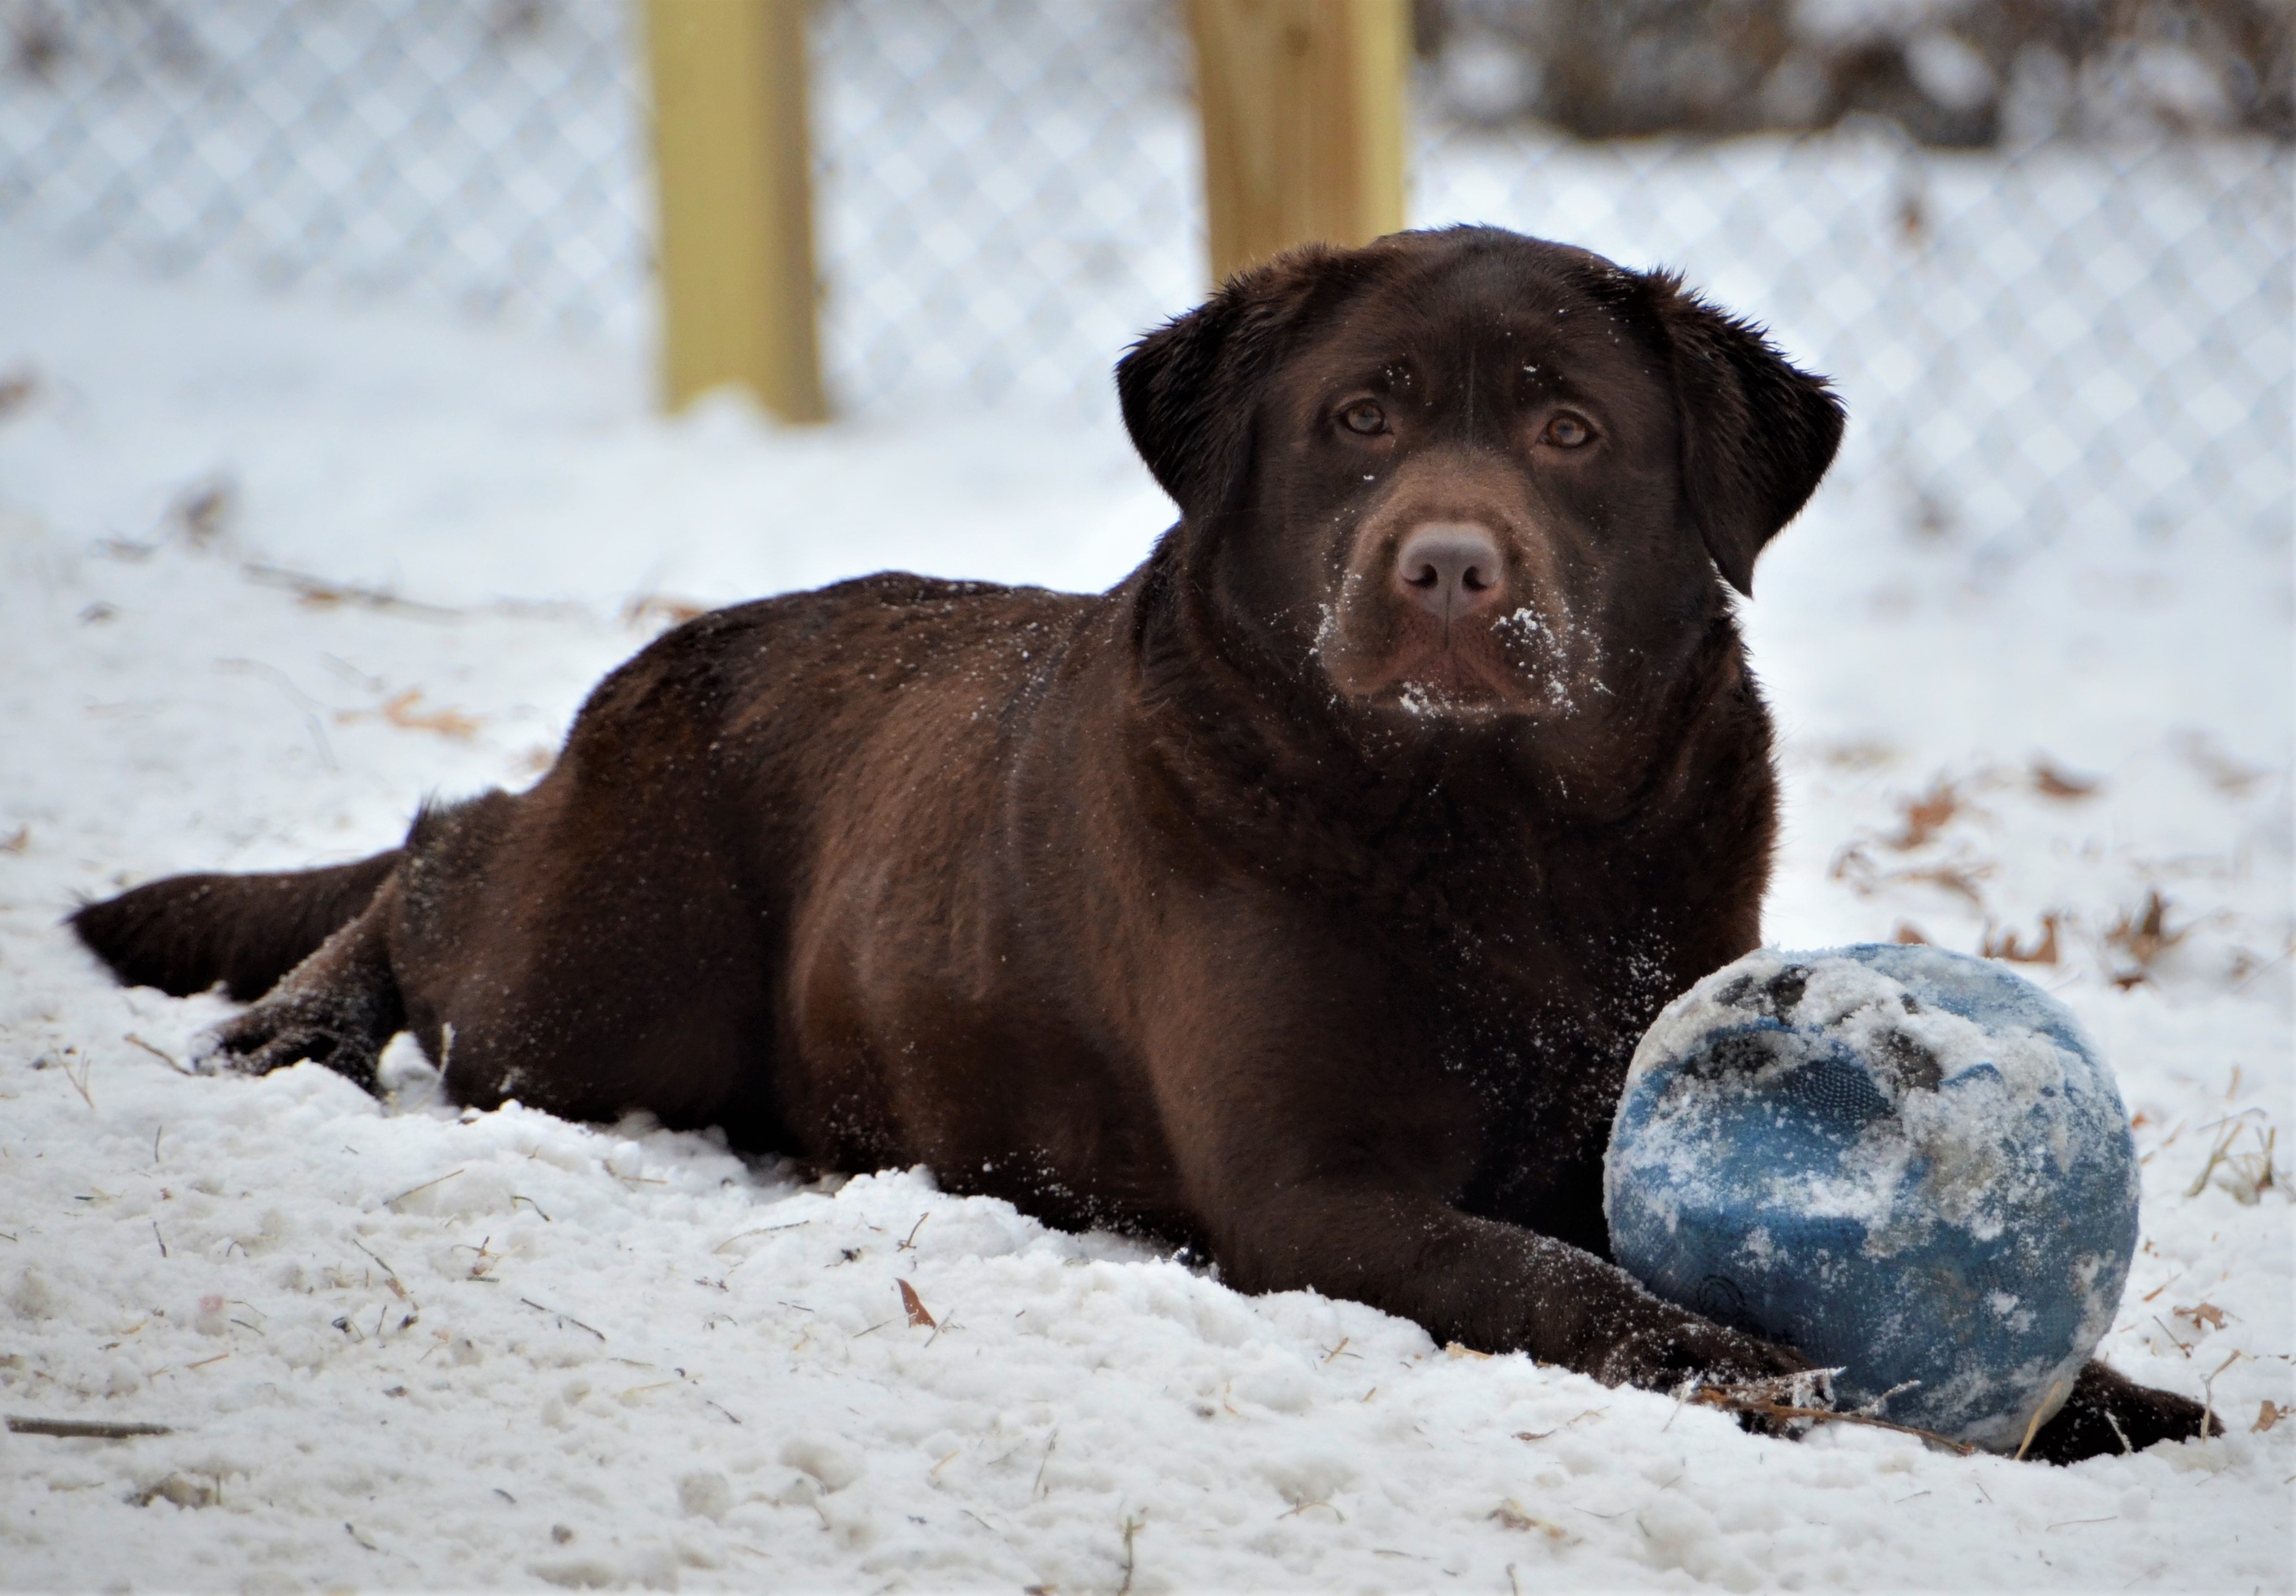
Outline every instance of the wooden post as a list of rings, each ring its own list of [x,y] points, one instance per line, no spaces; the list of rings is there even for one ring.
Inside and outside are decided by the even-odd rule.
[[[1212,275],[1215,282],[1292,244],[1311,241],[1357,245],[1404,226],[1404,89],[1411,50],[1408,0],[1188,0],[1203,134]]]
[[[646,0],[645,16],[653,94],[664,399],[675,410],[707,389],[730,382],[746,386],[768,410],[788,422],[818,422],[828,415],[820,381],[807,112],[806,0]]]

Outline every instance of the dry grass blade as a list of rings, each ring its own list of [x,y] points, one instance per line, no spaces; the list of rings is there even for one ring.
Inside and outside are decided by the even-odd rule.
[[[57,1062],[66,1077],[93,1112],[95,1109],[88,1084],[93,1064],[93,1058],[78,1058],[76,1050],[67,1046]],[[74,1067],[76,1058],[78,1061],[77,1072]]]
[[[1128,1596],[1132,1590],[1136,1570],[1136,1555],[1135,1540],[1139,1530],[1145,1526],[1145,1510],[1139,1515],[1127,1515],[1122,1523],[1124,1554],[1123,1579],[1117,1596]]]
[[[2197,1178],[2185,1192],[2187,1199],[2201,1196],[2219,1167],[2228,1168],[2233,1178],[2227,1189],[2242,1204],[2253,1206],[2262,1190],[2276,1184],[2276,1127],[2255,1127],[2251,1122],[2264,1111],[2251,1108],[2218,1123],[2222,1128]],[[2260,1148],[2258,1151],[2234,1156],[2230,1150],[2243,1128],[2254,1130]]]
[[[382,1206],[396,1211],[396,1205],[412,1196],[455,1178],[467,1172],[465,1168],[460,1168],[409,1188],[384,1199]]]
[[[454,609],[407,600],[386,591],[353,584],[334,584],[305,573],[252,561],[241,566],[242,574],[250,581],[290,591],[308,606],[322,608],[346,605],[438,620],[454,620],[463,612]]]
[[[2030,1420],[2025,1434],[2014,1456],[2016,1461],[2023,1461],[2037,1436],[2043,1421],[2043,1417],[2055,1403],[2064,1385],[2060,1381],[2053,1385],[2046,1399],[2036,1407]]]
[[[159,1059],[177,1073],[192,1076],[197,1074],[175,1059],[171,1054],[144,1039],[137,1034],[132,1032],[126,1034],[124,1040]]]
[[[603,1344],[608,1339],[604,1333],[581,1321],[562,1312],[550,1308],[529,1298],[520,1297],[521,1304],[540,1312],[550,1315],[562,1324],[570,1324],[594,1337]]]
[[[1931,1431],[1862,1413],[1803,1405],[1778,1399],[1774,1382],[1755,1382],[1745,1385],[1712,1385],[1701,1387],[1689,1396],[1690,1402],[1729,1412],[1782,1420],[1849,1423],[1913,1436],[1966,1457],[1979,1450],[1973,1445]]]
[[[2245,1356],[2244,1353],[2235,1349],[2203,1381],[2204,1398],[2201,1436],[2206,1437],[2225,1433],[2225,1428],[2216,1418],[2214,1412],[2213,1385],[2216,1379]]]

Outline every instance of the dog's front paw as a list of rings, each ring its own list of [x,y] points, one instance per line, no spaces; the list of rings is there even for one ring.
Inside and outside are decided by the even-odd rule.
[[[327,1018],[299,1004],[260,1003],[217,1027],[198,1063],[206,1069],[261,1076],[307,1060],[323,1064],[371,1092],[374,1090],[380,1052],[357,1027],[329,1023]]]
[[[2177,1442],[2224,1433],[2223,1424],[2207,1414],[2202,1404],[2168,1391],[2139,1385],[2094,1359],[2084,1367],[2062,1408],[2036,1433],[2027,1458],[2062,1465],[2096,1456],[2141,1451],[2162,1440]]]
[[[1809,1361],[1791,1348],[1758,1338],[1702,1319],[1686,1316],[1677,1321],[1630,1332],[1617,1340],[1592,1371],[1607,1385],[1628,1384],[1657,1390],[1676,1390],[1693,1380],[1704,1387],[1772,1386],[1812,1371]],[[1741,1420],[1747,1428],[1767,1432],[1783,1430],[1784,1421],[1742,1412]]]

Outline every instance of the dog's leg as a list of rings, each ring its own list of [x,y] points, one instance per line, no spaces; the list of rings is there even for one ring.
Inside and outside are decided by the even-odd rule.
[[[1368,1303],[1421,1323],[1437,1339],[1488,1352],[1524,1351],[1604,1380],[1665,1390],[1692,1377],[1732,1382],[1799,1372],[1810,1366],[1802,1356],[1658,1299],[1621,1270],[1580,1248],[1523,1226],[1468,1214],[1454,1205],[1484,1152],[1459,1130],[1475,1122],[1472,1086],[1440,1065],[1407,998],[1391,996],[1374,960],[1351,969],[1346,945],[1327,945],[1316,967],[1292,950],[1316,947],[1311,937],[1246,912],[1207,914],[1163,944],[1149,1003],[1151,1068],[1180,1179],[1226,1280],[1246,1292],[1307,1289]]]
[[[2209,1436],[2223,1434],[2222,1421],[2209,1419],[2202,1404],[2161,1389],[2141,1386],[2094,1359],[2084,1367],[2063,1406],[2037,1434],[2026,1455],[2034,1460],[2065,1465],[2095,1456],[2141,1451],[2161,1441],[2181,1441],[2202,1436],[2204,1418]]]
[[[324,1064],[372,1093],[381,1051],[406,1022],[405,1007],[389,955],[387,928],[400,890],[395,874],[358,916],[332,934],[257,1003],[217,1028],[210,1059],[245,1073],[262,1074],[306,1060]]]

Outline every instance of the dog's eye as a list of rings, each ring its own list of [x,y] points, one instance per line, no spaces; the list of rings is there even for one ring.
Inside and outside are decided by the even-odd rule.
[[[1594,429],[1569,411],[1547,422],[1547,430],[1538,434],[1541,443],[1551,443],[1556,448],[1580,448],[1594,440]]]
[[[1569,449],[1580,447],[1593,439],[1592,428],[1581,418],[1570,413],[1562,413],[1550,419],[1542,435],[1542,441],[1559,447]]]
[[[1386,430],[1386,419],[1383,408],[1375,402],[1365,400],[1349,405],[1341,414],[1341,422],[1349,430],[1360,435],[1374,435]]]

